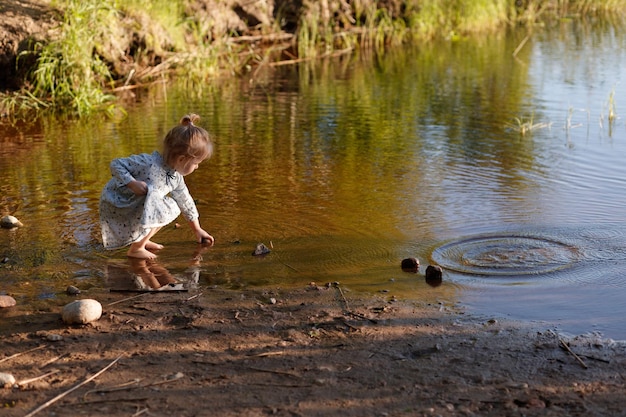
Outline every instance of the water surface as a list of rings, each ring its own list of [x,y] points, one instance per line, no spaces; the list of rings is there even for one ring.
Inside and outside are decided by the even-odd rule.
[[[155,239],[167,247],[159,253],[158,265],[188,286],[225,286],[237,288],[256,285],[283,287],[339,281],[346,291],[364,291],[425,302],[455,304],[474,314],[534,321],[572,333],[600,332],[608,337],[626,340],[626,325],[620,319],[626,314],[625,245],[626,127],[621,115],[626,96],[621,79],[626,59],[624,30],[604,23],[582,27],[574,22],[566,22],[532,35],[517,55],[512,54],[527,34],[519,33],[408,48],[378,56],[360,55],[288,68],[262,68],[246,80],[226,80],[215,87],[187,86],[184,81],[135,92],[126,117],[70,121],[51,118],[13,126],[4,120],[0,130],[0,169],[3,174],[0,210],[16,215],[26,226],[18,230],[0,230],[0,292],[13,295],[21,306],[38,308],[66,302],[65,287],[71,283],[94,295],[115,285],[110,271],[134,267],[125,257],[125,251],[105,252],[100,243],[97,207],[100,190],[109,178],[110,159],[153,150],[182,115],[192,110],[202,116],[201,124],[212,133],[217,153],[186,180],[198,206],[203,227],[217,238],[215,248],[198,248],[183,220],[159,233]],[[428,263],[444,266],[443,284],[433,287],[422,276]],[[414,256],[423,264],[418,274],[401,272],[401,259]],[[250,255],[260,241],[273,250],[267,257]],[[521,126],[535,126],[523,135]]]

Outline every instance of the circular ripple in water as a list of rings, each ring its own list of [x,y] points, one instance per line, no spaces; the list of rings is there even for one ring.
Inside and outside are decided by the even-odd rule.
[[[435,249],[432,256],[434,261],[444,268],[463,273],[469,274],[493,276],[535,275],[551,272],[569,267],[580,259],[580,254],[578,248],[561,242],[540,237],[506,235],[502,236],[478,236],[452,242]]]

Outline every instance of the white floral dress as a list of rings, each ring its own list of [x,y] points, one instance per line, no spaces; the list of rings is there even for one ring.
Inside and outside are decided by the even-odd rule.
[[[129,157],[116,159],[111,162],[110,167],[113,178],[106,184],[102,192],[100,202],[100,223],[104,247],[108,249],[116,249],[130,244],[146,236],[150,229],[164,226],[174,221],[181,213],[189,221],[196,220],[199,216],[198,211],[185,183],[182,175],[166,165],[160,153],[156,151],[151,154],[132,155]],[[148,185],[147,195],[139,196],[135,195],[126,185],[133,180],[142,181]]]

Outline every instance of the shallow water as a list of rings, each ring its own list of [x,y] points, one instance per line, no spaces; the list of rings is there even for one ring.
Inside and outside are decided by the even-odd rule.
[[[120,271],[137,272],[123,251],[105,252],[100,245],[97,207],[100,190],[110,176],[108,165],[112,158],[154,150],[166,132],[189,110],[200,114],[216,145],[216,155],[186,179],[198,206],[203,226],[217,238],[215,248],[197,246],[188,228],[170,226],[156,236],[167,248],[159,253],[158,265],[188,287],[269,285],[283,287],[339,281],[346,291],[367,291],[419,301],[459,305],[478,315],[530,320],[571,333],[599,332],[611,338],[626,339],[624,265],[626,261],[625,181],[626,127],[620,110],[626,96],[621,78],[626,60],[624,31],[604,23],[589,27],[566,21],[561,26],[534,34],[514,58],[513,52],[527,34],[521,33],[393,51],[382,57],[357,56],[293,68],[262,68],[250,79],[225,81],[215,88],[190,87],[181,82],[133,92],[126,117],[72,121],[49,119],[12,127],[5,119],[0,129],[1,211],[15,215],[27,225],[18,230],[0,230],[0,292],[13,295],[21,306],[45,309],[48,303],[64,304],[66,285],[77,285],[87,294],[119,287]],[[425,266],[431,262],[444,266],[443,284],[433,287],[424,281]],[[423,263],[418,274],[401,272],[400,260],[415,256]],[[251,254],[260,241],[273,251],[262,258]],[[522,136],[519,126],[532,122],[535,128]],[[612,108],[618,117],[608,120]]]

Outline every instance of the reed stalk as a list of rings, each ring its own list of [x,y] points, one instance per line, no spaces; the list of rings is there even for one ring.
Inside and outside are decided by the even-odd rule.
[[[530,134],[534,131],[540,129],[549,128],[551,125],[551,123],[539,122],[541,123],[535,123],[534,118],[534,113],[529,117],[520,117],[522,118],[515,117],[514,119],[516,123],[514,124],[509,124],[509,128],[510,127],[519,132],[521,136],[526,136]]]
[[[103,89],[113,81],[107,66],[94,51],[98,49],[98,44],[102,39],[112,35],[109,30],[117,20],[117,13],[110,1],[104,0],[71,0],[66,3],[66,11],[59,38],[41,47],[36,68],[32,75],[34,88],[31,94],[41,101],[48,101],[69,109],[80,116],[89,114],[92,110],[112,102],[113,97]],[[98,28],[99,32],[94,33],[94,28]]]

